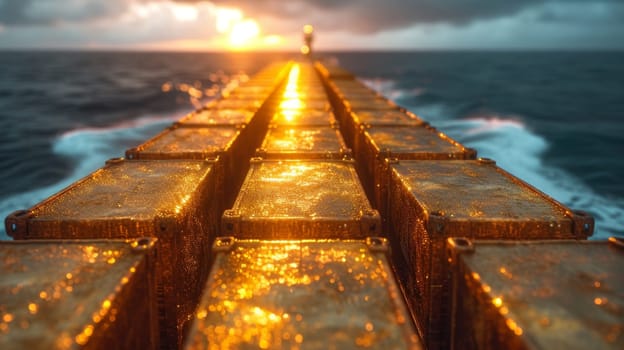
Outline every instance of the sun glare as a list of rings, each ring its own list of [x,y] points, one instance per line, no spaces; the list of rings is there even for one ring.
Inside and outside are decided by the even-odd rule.
[[[197,20],[199,14],[197,8],[193,6],[189,5],[180,5],[176,4],[172,9],[173,15],[177,21],[184,22],[188,22]]]
[[[221,8],[217,10],[216,15],[216,28],[219,33],[225,33],[229,32],[232,28],[234,24],[242,20],[243,16],[241,11],[234,9]]]
[[[216,12],[216,28],[217,32],[226,36],[226,45],[235,50],[240,50],[260,48],[264,46],[273,46],[282,44],[283,38],[278,35],[270,35],[262,36],[260,27],[257,21],[250,18],[246,18],[240,10],[229,8],[218,8]]]
[[[230,34],[230,44],[235,47],[240,47],[250,43],[253,40],[258,38],[260,31],[258,24],[254,20],[248,19],[235,23],[232,27]]]
[[[236,8],[221,7],[211,4],[198,3],[196,4],[175,2],[171,0],[145,3],[141,2],[134,3],[125,17],[125,21],[129,22],[144,21],[154,18],[164,18],[177,23],[169,23],[170,27],[179,24],[182,33],[188,33],[188,36],[175,38],[169,41],[160,41],[153,46],[143,45],[145,47],[161,47],[165,46],[183,50],[189,50],[201,48],[210,48],[229,49],[239,51],[269,48],[283,46],[285,40],[282,36],[273,34],[264,34],[257,20],[246,16],[242,11]],[[212,30],[205,26],[214,26]],[[4,28],[0,24],[0,31]],[[202,37],[195,33],[202,33]]]

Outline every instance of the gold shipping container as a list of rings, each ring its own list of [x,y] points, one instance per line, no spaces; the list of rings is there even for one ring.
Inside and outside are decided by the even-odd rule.
[[[240,96],[252,96],[268,98],[277,88],[272,84],[268,84],[266,85],[242,85],[232,89],[226,90],[221,93],[224,98],[232,98],[236,99]]]
[[[372,126],[362,127],[359,134],[355,140],[354,152],[359,171],[365,190],[369,191],[369,198],[373,198],[373,204],[380,212],[382,217],[386,217],[387,191],[388,181],[385,170],[385,159],[389,158],[403,160],[437,160],[460,159],[476,159],[476,151],[465,147],[449,137],[430,126],[425,124],[418,126]]]
[[[230,237],[215,241],[215,260],[185,349],[237,348],[315,349],[359,349],[363,348],[388,349],[423,349],[388,261],[388,248],[384,238],[371,238],[365,241],[310,240],[278,241],[241,241]]]
[[[225,211],[222,221],[222,233],[240,238],[281,239],[326,238],[361,238],[380,234],[381,224],[378,212],[372,209],[358,179],[353,161],[348,160],[271,160],[253,159],[246,179],[232,209]],[[299,236],[293,237],[293,232]]]
[[[350,90],[374,91],[368,87],[363,83],[356,79],[354,80],[331,80],[330,84],[331,90],[338,92]]]
[[[142,238],[134,241],[113,240],[35,241],[0,241],[0,344],[1,349],[156,349],[158,345],[158,330],[154,275],[155,252],[153,248],[155,238]]]
[[[581,212],[573,212],[558,202],[496,166],[491,160],[466,161],[404,160],[389,163],[388,215],[397,255],[402,254],[407,263],[403,271],[399,271],[406,285],[408,297],[419,320],[429,347],[433,349],[443,344],[447,336],[442,330],[443,324],[448,318],[448,284],[444,249],[447,237],[464,236],[473,239],[494,239],[517,240],[542,239],[584,239],[593,233],[593,217]]]
[[[333,113],[329,111],[309,110],[283,110],[275,112],[270,123],[274,125],[295,126],[331,126],[337,123]]]
[[[328,99],[319,99],[321,100],[311,99],[289,98],[285,97],[280,100],[277,106],[279,111],[291,111],[289,110],[301,111],[303,112],[308,110],[315,111],[331,111],[331,105]]]
[[[182,331],[199,298],[208,270],[210,245],[218,227],[217,208],[219,198],[215,198],[215,185],[214,162],[173,160],[163,161],[138,160],[134,161],[112,160],[105,166],[28,210],[15,212],[5,219],[7,233],[16,239],[37,239],[48,238],[61,239],[157,237],[159,261],[157,269],[159,284],[158,292],[160,297],[161,331],[165,332],[165,346],[174,347],[181,342]]]
[[[220,125],[216,125],[202,128],[174,127],[169,128],[139,146],[126,151],[126,159],[147,159],[156,160],[179,159],[215,159],[216,196],[223,199],[224,206],[217,208],[220,212],[231,205],[248,169],[250,158],[257,144],[252,143],[254,138],[246,131],[244,126]]]
[[[329,99],[326,93],[323,89],[309,89],[304,88],[300,90],[298,86],[296,89],[286,89],[281,95],[281,99],[291,99],[295,98],[300,99],[306,101],[323,101],[329,104]]]
[[[212,101],[207,103],[204,108],[209,109],[235,109],[237,110],[244,109],[255,112],[258,112],[262,106],[265,100],[257,99],[248,100],[242,99],[231,99],[221,99]]]
[[[255,113],[252,111],[241,109],[224,109],[204,108],[191,113],[175,123],[176,126],[195,127],[205,127],[215,125],[245,125],[250,124]]]
[[[348,145],[354,148],[362,128],[367,128],[373,126],[425,126],[427,124],[415,115],[409,112],[401,110],[367,110],[369,111],[347,112],[343,113],[345,117],[341,119],[341,130]]]
[[[206,159],[215,158],[220,156],[225,158],[238,157],[244,157],[242,142],[246,142],[240,136],[244,126],[222,125],[215,125],[213,126],[199,128],[179,127],[171,127],[164,130],[159,134],[135,148],[132,148],[126,151],[126,158],[131,159],[153,159],[157,160],[168,159]]]
[[[340,159],[351,156],[351,152],[346,146],[339,131],[329,126],[320,127],[271,126],[262,144],[261,148],[257,150],[256,156],[268,159]]]
[[[315,62],[315,67],[318,72],[326,79],[331,80],[335,79],[338,80],[352,80],[356,77],[350,72],[336,65],[324,65],[319,62]]]
[[[392,102],[382,97],[372,99],[368,98],[357,100],[351,99],[343,101],[346,107],[349,111],[354,111],[356,112],[362,110],[368,111],[371,110],[381,110],[386,111],[399,110],[398,106]]]
[[[517,242],[489,241],[472,241],[462,238],[450,238],[448,244],[453,283],[452,322],[452,349],[624,349],[624,277],[622,268],[624,264],[624,240],[613,238],[608,241],[539,241]]]

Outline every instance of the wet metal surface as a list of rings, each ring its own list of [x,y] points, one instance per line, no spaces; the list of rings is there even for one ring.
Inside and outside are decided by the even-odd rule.
[[[398,110],[398,106],[384,98],[378,97],[373,99],[367,98],[358,100],[350,99],[345,101],[345,105],[349,109],[353,111],[366,110]]]
[[[516,240],[543,239],[584,239],[593,232],[593,221],[591,217],[577,214],[497,167],[493,162],[486,160],[401,160],[395,163],[390,162],[391,182],[388,197],[388,218],[393,236],[393,246],[397,252],[401,252],[406,262],[402,275],[412,308],[419,315],[423,315],[419,322],[429,348],[446,347],[449,337],[447,333],[449,299],[448,295],[449,283],[444,248],[446,237],[463,236],[470,238]]]
[[[212,166],[212,162],[196,161],[173,161],[123,161],[109,165],[93,173],[82,181],[77,183],[56,197],[35,207],[32,211],[33,220],[41,221],[115,220],[126,219],[137,220],[147,220],[165,216],[175,216],[188,206],[187,204],[204,178],[209,176]]]
[[[422,125],[424,122],[415,115],[408,112],[391,110],[390,111],[378,110],[367,111],[359,111],[351,115],[356,124],[361,125],[415,125]]]
[[[219,124],[224,124],[237,125],[249,123],[254,115],[254,112],[242,109],[241,110],[231,109],[216,109],[212,108],[210,109],[205,109],[199,110],[190,114],[181,120],[178,124],[186,126],[192,125],[203,126]]]
[[[328,126],[337,122],[332,112],[316,110],[282,110],[275,113],[270,123],[277,125],[300,126]]]
[[[126,348],[153,348],[156,344],[156,320],[154,295],[150,283],[150,270],[154,268],[150,250],[153,243],[146,240],[145,250],[139,251],[133,248],[138,246],[136,242],[94,240],[90,241],[54,241],[0,242],[0,349],[72,349],[84,346],[93,349]]]
[[[252,111],[257,111],[263,104],[264,100],[260,99],[254,99],[250,100],[242,99],[231,99],[223,99],[210,102],[206,106],[206,108],[215,109],[235,109],[237,110],[244,109]]]
[[[226,234],[242,234],[250,238],[289,238],[293,229],[298,228],[295,232],[320,238],[339,237],[348,238],[358,236],[375,234],[380,229],[378,213],[372,209],[362,189],[352,161],[338,161],[261,160],[253,161],[249,172],[232,210],[228,210],[224,215],[224,227]]]
[[[429,154],[432,160],[436,153],[443,159],[452,158],[453,154],[463,152],[465,148],[444,135],[431,128],[425,127],[406,127],[399,126],[395,127],[371,127],[366,130],[363,136],[367,141],[368,145],[378,153],[387,152],[389,156],[402,153],[419,154],[426,160]],[[416,154],[413,159],[416,159]]]
[[[299,111],[310,110],[327,111],[331,110],[331,106],[328,100],[324,99],[318,100],[313,100],[298,98],[283,98],[278,105],[278,109],[284,111],[295,110]]]
[[[208,270],[209,256],[209,241],[215,237],[218,221],[214,198],[215,184],[213,162],[168,160],[142,161],[115,160],[60,193],[35,206],[15,221],[17,232],[10,232],[10,223],[8,232],[18,239],[31,238],[127,238],[145,236],[158,237],[159,261],[157,268],[157,275],[160,282],[162,301],[159,305],[161,328],[166,335],[161,338],[161,343],[174,348],[181,340],[182,330],[196,304]]]
[[[476,161],[401,161],[391,166],[397,175],[427,213],[436,213],[450,219],[491,220],[495,219],[518,220],[562,221],[566,219],[566,208],[555,204],[542,195],[507,176],[503,175],[495,165]]]
[[[605,242],[562,241],[558,242],[488,242],[472,241],[472,249],[467,250],[462,246],[450,252],[456,286],[454,299],[455,349],[488,349],[511,348],[553,349],[624,349],[624,277],[622,268],[624,264],[624,249]]]
[[[251,348],[258,349],[342,349],[382,348],[393,349],[422,349],[383,250],[369,245],[362,241],[235,241],[229,238],[227,246],[217,244],[216,258],[187,345],[187,349]]]
[[[331,157],[333,155],[340,158],[347,152],[346,147],[338,130],[330,127],[294,127],[283,126],[270,128],[261,147],[259,155],[265,158],[269,157],[290,158],[301,158],[299,159]]]
[[[134,149],[130,150],[126,153],[127,158],[142,159],[174,158],[201,159],[216,157],[229,150],[232,145],[236,140],[240,133],[240,128],[236,126],[213,126],[202,128],[174,128],[166,130],[152,139]]]

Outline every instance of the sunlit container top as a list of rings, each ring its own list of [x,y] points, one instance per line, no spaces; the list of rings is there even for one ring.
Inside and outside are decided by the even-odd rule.
[[[432,128],[423,126],[378,126],[376,127],[370,127],[365,130],[364,137],[376,153],[385,153],[387,157],[398,157],[402,159],[431,159],[470,158],[474,159],[476,152],[466,148],[452,139]]]
[[[322,349],[328,348],[345,349],[376,348],[399,349],[423,349],[421,345],[388,262],[383,239],[372,239],[368,241],[336,241],[330,240],[308,241],[241,241],[226,238],[216,240],[214,248],[218,252],[185,349],[209,349],[213,346],[237,348]]]
[[[198,159],[214,158],[228,151],[240,135],[241,126],[224,125],[216,126],[217,125],[201,128],[169,128],[137,147],[126,151],[126,157],[129,159],[169,159],[173,158]]]
[[[276,95],[282,99],[300,99],[306,101],[315,101],[317,100],[328,101],[328,97],[324,90],[320,89],[315,89],[293,90],[288,90],[288,89],[281,92],[283,93]]]
[[[611,238],[611,242],[601,241],[529,241],[515,242],[493,241],[470,241],[463,239],[449,239],[454,270],[460,265],[464,276],[456,276],[467,284],[469,292],[477,295],[475,301],[483,305],[471,305],[467,311],[482,311],[478,314],[468,313],[469,319],[458,319],[459,323],[470,322],[472,318],[486,318],[485,310],[489,308],[498,309],[483,327],[494,327],[500,325],[507,327],[512,337],[516,337],[530,349],[624,349],[624,278],[622,273],[624,264],[624,243],[621,239]],[[462,299],[470,300],[469,295],[457,295],[459,309]],[[455,349],[464,348],[460,339],[456,339]]]
[[[348,90],[342,90],[337,93],[337,96],[344,100],[361,100],[368,99],[372,100],[382,97],[377,93],[368,89],[350,89]]]
[[[383,98],[376,98],[372,99],[366,98],[367,99],[353,100],[355,99],[344,100],[345,106],[353,111],[366,110],[399,110],[398,106],[390,101]]]
[[[365,84],[358,80],[332,80],[330,84],[331,87],[335,90],[339,91],[353,89],[358,89],[362,91],[373,91],[365,85]]]
[[[310,110],[327,111],[331,110],[331,105],[328,99],[314,100],[295,98],[284,98],[278,101],[277,106],[279,110],[288,110],[305,111]]]
[[[335,124],[336,120],[333,113],[329,111],[311,110],[283,110],[275,113],[271,121],[271,124],[293,126],[329,126]]]
[[[105,166],[23,213],[13,214],[12,219],[6,218],[7,233],[14,237],[32,234],[35,230],[38,238],[53,226],[57,229],[63,227],[65,237],[77,233],[70,230],[82,229],[83,224],[106,226],[107,232],[93,232],[101,237],[131,237],[137,234],[146,235],[154,233],[157,218],[178,217],[180,213],[188,211],[190,205],[195,203],[200,195],[202,185],[208,186],[208,181],[214,172],[212,161],[177,160],[160,161],[156,160],[138,160],[134,161],[112,160]]]
[[[256,111],[263,105],[264,101],[263,99],[250,99],[252,100],[244,99],[231,99],[223,99],[212,101],[206,104],[205,108],[222,109],[238,109],[236,110],[244,109],[254,111]]]
[[[222,96],[226,98],[239,99],[243,98],[246,96],[251,96],[255,98],[264,99],[270,96],[273,91],[275,90],[275,86],[262,86],[256,85],[254,86],[240,86],[234,89],[223,92]]]
[[[135,241],[114,240],[38,241],[0,242],[0,342],[0,349],[73,349],[84,346],[95,349],[104,349],[109,337],[135,336],[148,339],[136,339],[135,344],[154,345],[156,340],[155,316],[148,313],[155,310],[138,309],[120,309],[129,307],[134,300],[127,300],[131,292],[124,289],[137,273],[147,274],[146,267],[146,255],[152,248],[155,239],[143,239]],[[141,312],[146,318],[141,320],[141,325],[127,324],[129,312]],[[133,330],[126,328],[124,333],[109,334],[117,323],[126,321],[123,327],[133,326]],[[142,298],[149,298],[149,294],[142,291]],[[120,342],[130,344],[131,340]]]
[[[353,161],[337,160],[269,160],[253,159],[246,179],[232,209],[225,212],[223,218],[224,231],[228,234],[240,234],[247,238],[255,237],[266,238],[288,238],[292,228],[298,228],[299,232],[310,237],[326,238],[337,237],[351,238],[380,233],[379,213],[372,209],[359,181],[355,169]],[[244,226],[236,228],[239,224]]]
[[[450,222],[486,222],[498,220],[508,223],[519,222],[543,223],[545,229],[553,229],[557,231],[570,233],[570,237],[585,238],[593,232],[593,220],[586,221],[580,214],[578,225],[573,219],[578,217],[563,205],[498,167],[490,160],[446,160],[402,160],[390,165],[395,176],[411,193],[418,204],[429,218],[433,216],[442,220],[447,224],[445,232],[451,229]]]
[[[151,218],[157,215],[173,215],[188,201],[188,196],[194,192],[199,184],[209,173],[213,166],[213,162],[207,161],[181,161],[173,160],[164,162],[152,161],[123,161],[117,164],[112,164],[97,171],[66,191],[62,193],[62,197],[58,197],[43,206],[36,209],[34,213],[38,219],[43,220],[48,216],[54,219],[65,218],[70,219],[113,218],[128,217],[136,219]]]
[[[211,125],[225,125],[223,124],[235,125],[248,124],[254,116],[254,112],[243,109],[229,109],[208,108],[204,109],[201,109],[186,116],[177,123],[182,126],[199,126],[201,127]]]
[[[390,126],[399,125],[409,125],[413,126],[426,124],[419,117],[409,112],[397,110],[362,110],[351,113],[351,118],[358,124],[368,126],[366,125],[375,126],[386,125]]]
[[[350,72],[337,65],[323,64],[316,62],[315,65],[316,69],[320,72],[321,75],[328,79],[347,80],[352,80],[356,77]]]
[[[268,157],[309,159],[310,158],[341,158],[350,153],[345,145],[341,135],[338,130],[328,126],[320,127],[304,127],[282,126],[275,126],[270,128],[257,155],[264,158]]]

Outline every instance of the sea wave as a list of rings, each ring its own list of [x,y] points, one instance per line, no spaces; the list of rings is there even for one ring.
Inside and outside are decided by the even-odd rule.
[[[44,187],[36,188],[30,191],[17,194],[6,198],[0,202],[0,217],[4,218],[15,210],[28,208],[64,188],[102,166],[110,158],[123,156],[126,149],[137,145],[152,137],[173,122],[180,119],[187,111],[181,111],[170,116],[164,117],[141,117],[106,127],[98,128],[82,128],[69,131],[59,136],[53,143],[52,147],[54,154],[71,160],[74,165],[73,172],[62,180],[54,184]],[[3,224],[0,230],[0,239],[9,239]]]
[[[522,116],[504,115],[490,113],[457,118],[453,117],[456,113],[447,106],[440,104],[414,104],[413,102],[422,90],[418,89],[406,90],[398,88],[395,81],[388,79],[361,79],[365,84],[386,96],[393,99],[459,142],[478,151],[478,156],[495,160],[500,167],[571,208],[589,212],[594,216],[596,223],[593,239],[603,239],[615,235],[622,235],[622,227],[624,227],[624,199],[606,197],[598,193],[573,175],[562,169],[549,165],[543,161],[544,155],[550,146],[548,140],[531,130],[523,121]]]

